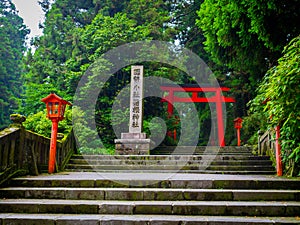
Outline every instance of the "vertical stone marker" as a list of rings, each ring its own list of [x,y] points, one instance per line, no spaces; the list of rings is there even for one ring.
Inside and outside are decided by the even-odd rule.
[[[142,112],[143,106],[143,66],[132,66],[131,69],[131,81],[130,102],[130,118],[129,129],[129,133],[141,133],[142,131],[142,116],[143,110]]]
[[[146,133],[142,133],[143,115],[143,66],[131,66],[131,79],[130,102],[130,110],[129,129],[129,133],[121,133],[121,139],[115,139],[116,149],[116,154],[121,155],[149,155],[150,151],[150,139],[146,139]]]

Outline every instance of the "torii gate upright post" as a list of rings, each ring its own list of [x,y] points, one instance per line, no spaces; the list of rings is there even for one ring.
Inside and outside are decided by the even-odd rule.
[[[221,100],[223,100],[222,97],[221,89],[216,89],[216,107],[217,117],[218,135],[219,145],[222,147],[226,146],[225,145],[225,135],[223,115],[223,109],[222,105],[224,101]]]

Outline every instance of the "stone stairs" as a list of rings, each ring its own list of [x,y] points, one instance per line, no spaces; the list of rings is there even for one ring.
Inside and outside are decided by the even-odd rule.
[[[16,178],[12,180],[9,187],[0,189],[0,225],[15,224],[25,225],[30,224],[48,225],[77,224],[101,225],[122,224],[198,224],[209,225],[228,224],[232,225],[245,224],[257,225],[262,224],[300,224],[300,180],[283,178],[267,175],[239,175],[174,173],[174,174],[154,172],[148,173],[121,172],[117,173],[101,172],[66,172],[52,175],[45,174],[38,176]]]
[[[43,174],[39,176],[30,176],[12,179],[7,187],[0,188],[0,225],[6,225],[10,224],[71,225],[84,224],[91,225],[138,224],[179,225],[186,224],[221,225],[300,224],[300,179],[276,178],[274,168],[269,158],[265,156],[261,157],[253,155],[250,148],[242,147],[208,148],[198,147],[192,151],[190,147],[182,147],[177,149],[167,148],[161,149],[151,155],[120,155],[116,156],[100,155],[74,155],[70,160],[66,171],[58,174]]]
[[[243,147],[225,147],[221,148],[211,147],[198,147],[194,150],[189,147],[181,147],[175,150],[169,147],[154,151],[153,153],[157,155],[117,155],[113,156],[105,155],[74,155],[70,160],[66,168],[67,171],[80,172],[89,172],[94,171],[101,172],[108,171],[113,172],[117,171],[150,172],[165,172],[172,173],[176,172],[185,173],[196,173],[235,174],[275,174],[275,170],[268,156],[254,156],[251,151],[251,148]]]

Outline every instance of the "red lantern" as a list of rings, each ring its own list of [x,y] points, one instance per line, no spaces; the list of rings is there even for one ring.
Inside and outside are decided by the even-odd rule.
[[[72,105],[71,103],[65,100],[53,93],[52,93],[40,101],[44,102],[46,104],[47,112],[47,116],[52,122],[51,140],[50,145],[49,160],[48,169],[48,173],[53,173],[55,169],[56,153],[56,145],[58,126],[58,122],[64,119],[64,114],[66,106],[67,105]]]
[[[235,119],[234,120],[234,126],[237,130],[237,137],[238,141],[237,145],[240,146],[240,129],[242,128],[242,124],[243,120],[239,117]]]
[[[234,125],[236,129],[241,129],[242,128],[242,124],[243,120],[239,117],[235,119],[234,120]]]
[[[71,103],[65,100],[53,93],[51,93],[51,94],[41,100],[43,102],[46,104],[47,112],[47,116],[50,120],[55,119],[56,119],[59,121],[63,120],[64,118],[64,114],[66,106],[67,105],[72,105]]]

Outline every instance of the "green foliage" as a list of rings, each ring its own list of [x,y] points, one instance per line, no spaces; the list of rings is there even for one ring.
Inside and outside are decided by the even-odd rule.
[[[210,54],[213,61],[220,65],[225,64],[226,66],[239,72],[247,73],[251,73],[254,75],[260,75],[260,69],[265,68],[263,56],[264,51],[263,44],[258,41],[256,35],[250,33],[248,29],[251,29],[251,22],[247,16],[247,5],[245,5],[245,1],[233,1],[229,2],[227,1],[205,0],[201,6],[198,13],[199,17],[197,21],[198,26],[202,29],[206,39],[205,44],[205,48]],[[263,50],[258,54],[257,50]]]
[[[25,50],[25,38],[29,31],[25,26],[22,19],[18,15],[16,9],[11,0],[2,0],[0,3],[0,128],[6,127],[9,123],[9,115],[15,112],[18,107],[20,103],[19,99],[22,92],[23,91],[21,78],[22,68],[22,57]]]
[[[95,16],[96,15],[94,5],[92,0],[59,0],[52,4],[51,9],[49,9],[50,3],[48,0],[42,0],[40,3],[46,13],[46,19],[43,25],[43,35],[33,40],[32,44],[36,49],[34,53],[28,52],[24,60],[26,73],[24,74],[25,84],[24,107],[21,108],[22,113],[28,115],[39,111],[41,106],[38,102],[45,93],[49,94],[49,91],[54,91],[66,100],[71,100],[73,93],[70,93],[70,79],[76,79],[74,78],[69,78],[69,70],[66,63],[78,49],[81,47],[78,42],[78,38],[79,38],[77,30],[90,23]]]
[[[86,117],[86,113],[81,109],[77,107],[73,107],[73,120],[77,122],[74,125],[74,131],[80,131],[75,133],[76,138],[77,138],[79,146],[78,147],[79,151],[83,154],[113,154],[114,149],[110,146],[104,146],[100,139],[96,130],[89,127],[88,122],[88,118]]]
[[[23,124],[27,130],[29,130],[39,134],[43,135],[47,137],[51,137],[51,121],[46,117],[47,113],[46,109],[44,110],[39,112],[35,114],[29,115],[26,120]]]
[[[154,1],[150,0],[130,0],[125,10],[129,18],[135,20],[137,23],[137,25],[145,27],[149,32],[149,36],[155,40],[168,41],[174,36],[174,29],[167,24],[171,21],[170,14],[170,8],[171,6],[169,1],[158,0]]]
[[[257,145],[258,136],[258,132],[259,130],[264,131],[266,131],[268,127],[268,119],[264,113],[262,113],[262,111],[255,110],[247,116],[243,118],[243,127],[241,131],[241,139],[246,141],[247,144],[252,145]]]
[[[200,29],[196,24],[196,20],[198,19],[197,11],[199,10],[200,6],[203,2],[203,0],[184,1],[179,0],[173,1],[174,3],[171,8],[172,22],[174,24],[176,31],[176,39],[180,40],[180,45],[184,46],[184,47],[189,49],[195,53],[201,58],[208,63],[208,53],[204,49],[204,41],[205,39],[203,34]]]
[[[245,116],[247,113],[247,102],[256,96],[255,90],[266,71],[276,64],[281,52],[288,41],[297,36],[300,28],[299,19],[299,0],[283,1],[285,2],[275,0],[267,1],[237,0],[230,1],[226,0],[221,1],[217,0],[204,0],[198,12],[198,17],[197,24],[205,38],[205,49],[209,55],[209,59],[213,61],[216,65],[212,64],[215,72],[222,84],[233,88],[238,108],[234,109],[237,116]]]
[[[106,16],[99,14],[95,17],[91,24],[86,26],[84,29],[79,30],[81,38],[82,44],[85,48],[85,52],[89,55],[88,59],[92,62],[99,58],[99,56],[110,50],[114,47],[127,43],[139,40],[145,39],[149,32],[146,28],[141,26],[137,26],[136,21],[129,19],[127,15],[123,13],[117,13],[112,17]]]
[[[294,165],[298,165],[298,170],[299,172],[300,154],[300,92],[300,36],[292,40],[285,48],[283,54],[283,56],[278,61],[278,66],[272,68],[268,72],[258,90],[258,95],[253,102],[253,108],[260,109],[259,103],[265,102],[264,109],[265,112],[270,119],[270,128],[279,125],[281,126],[281,140],[283,151],[283,159],[286,163],[290,160],[294,161]]]
[[[213,60],[220,64],[225,64],[229,67],[239,72],[249,73],[254,77],[260,77],[269,66],[275,65],[278,57],[283,48],[287,44],[287,40],[298,35],[300,25],[296,21],[300,16],[297,8],[298,2],[293,0],[283,4],[275,0],[269,1],[268,2],[247,0],[222,1],[212,0],[205,0],[201,6],[198,13],[199,17],[197,24],[204,31],[206,49],[211,55]],[[285,20],[284,18],[290,18]]]
[[[51,93],[55,93],[61,97],[65,98],[65,93],[55,88],[53,84],[49,82],[41,83],[33,83],[28,80],[25,84],[27,88],[26,87],[26,91],[23,96],[25,100],[25,102],[23,106],[20,110],[23,114],[28,115],[44,110],[46,106],[45,105],[41,100],[43,98],[47,96]]]
[[[51,121],[47,118],[47,111],[45,108],[44,110],[39,112],[35,114],[29,115],[26,119],[26,120],[23,124],[26,129],[45,136],[50,138],[51,136],[51,129],[52,125]],[[68,108],[65,112],[65,119],[59,122],[58,131],[59,133],[63,133],[66,135],[68,135],[70,131],[72,123],[72,114],[71,116],[72,111]]]

